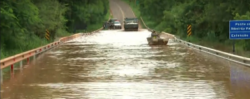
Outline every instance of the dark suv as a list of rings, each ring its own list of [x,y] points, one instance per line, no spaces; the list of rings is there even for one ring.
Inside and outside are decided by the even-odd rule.
[[[138,19],[136,18],[125,18],[124,21],[124,29],[125,31],[131,29],[138,31],[138,27],[139,27],[138,23]]]

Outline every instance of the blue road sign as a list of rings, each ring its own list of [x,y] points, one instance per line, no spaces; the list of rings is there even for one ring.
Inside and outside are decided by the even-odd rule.
[[[229,22],[229,39],[250,39],[250,20],[232,20],[230,21]]]

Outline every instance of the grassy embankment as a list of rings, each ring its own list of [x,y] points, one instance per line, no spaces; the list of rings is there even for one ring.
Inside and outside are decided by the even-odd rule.
[[[209,37],[204,39],[202,39],[195,37],[191,35],[190,37],[181,38],[181,39],[192,42],[193,43],[198,44],[204,46],[205,46],[219,50],[227,52],[232,53],[233,48],[232,44],[233,43],[229,41],[229,40],[224,43],[223,43],[216,41],[211,40]],[[135,2],[129,2],[129,0],[121,0],[123,1],[130,5],[130,6],[134,12],[137,17],[142,17],[146,25],[150,28],[156,30],[168,30],[166,29],[162,29],[165,27],[163,27],[157,23],[151,20],[149,20],[149,17],[151,16],[141,16],[139,8],[139,5],[136,5]],[[250,57],[250,53],[249,51],[245,51],[243,50],[243,46],[241,42],[242,41],[236,41],[235,48],[236,52],[235,54],[247,57]],[[179,37],[178,35],[175,36]],[[164,31],[167,32],[169,31]]]

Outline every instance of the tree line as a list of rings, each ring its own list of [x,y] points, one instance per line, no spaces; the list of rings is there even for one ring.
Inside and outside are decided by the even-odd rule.
[[[1,0],[0,2],[1,12],[0,16],[1,22],[0,28],[1,36],[1,59],[5,57],[29,50],[31,49],[53,41],[57,35],[69,35],[69,33],[73,33],[77,30],[85,30],[89,28],[101,28],[99,27],[91,27],[91,25],[96,24],[102,24],[109,11],[109,4],[108,0]],[[50,41],[46,41],[45,34],[46,30],[50,30]]]
[[[240,0],[236,1],[232,0],[139,0],[139,9],[142,17],[148,20],[153,20],[154,23],[147,22],[151,25],[154,25],[155,29],[162,31],[166,31],[178,35],[182,38],[187,38],[187,25],[192,25],[192,32],[191,37],[198,38],[201,42],[202,40],[217,43],[231,44],[233,40],[229,40],[229,20],[250,20],[250,1],[244,0]],[[250,44],[249,40],[236,40],[237,44],[245,50],[250,50]]]

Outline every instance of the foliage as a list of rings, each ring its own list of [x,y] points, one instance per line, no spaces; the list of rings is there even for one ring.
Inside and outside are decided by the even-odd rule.
[[[86,29],[90,28],[93,29],[97,29],[101,27],[92,27],[97,25],[95,24],[102,24],[108,13],[109,9],[109,4],[108,0],[41,0],[1,0],[0,3],[1,12],[0,16],[1,22],[0,28],[1,36],[1,59],[21,52],[26,51],[31,49],[48,43],[53,41],[57,36],[61,36],[70,35],[69,31],[70,32],[74,32],[78,29]],[[46,29],[50,31],[50,39],[48,42],[45,38],[45,33]]]
[[[236,1],[220,0],[214,1],[216,0],[139,0],[139,8],[140,14],[143,18],[145,22],[149,27],[160,31],[164,31],[175,34],[179,36],[183,39],[186,39],[198,41],[203,41],[210,42],[214,44],[221,43],[228,46],[232,44],[232,40],[229,40],[229,20],[250,20],[250,1],[244,0]],[[250,44],[249,40],[238,40],[236,46],[248,51],[250,50]],[[187,25],[192,24],[192,38],[187,38]],[[125,0],[123,1],[129,1]]]
[[[89,25],[93,24],[102,23],[107,20],[104,20],[109,10],[109,4],[108,0],[58,0],[63,4],[65,4],[71,9],[67,11],[66,16],[69,21],[67,23],[67,30],[71,32],[75,32],[77,30],[89,30],[89,28],[94,28]],[[98,28],[100,28],[99,26]]]

